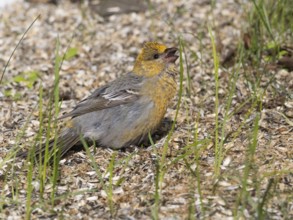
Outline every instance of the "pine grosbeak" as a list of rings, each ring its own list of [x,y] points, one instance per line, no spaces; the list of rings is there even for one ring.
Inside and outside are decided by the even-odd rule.
[[[136,59],[134,67],[132,71],[101,87],[94,91],[92,95],[82,101],[70,112],[60,117],[60,119],[71,117],[71,118],[57,139],[57,148],[62,156],[71,148],[80,141],[80,134],[85,140],[87,139],[96,141],[99,145],[109,147],[113,149],[118,149],[129,146],[131,144],[139,144],[147,138],[149,132],[153,133],[164,117],[168,106],[176,93],[176,85],[175,77],[178,73],[175,66],[175,62],[178,57],[176,54],[177,48],[167,48],[165,45],[153,42],[146,43]],[[45,145],[36,150],[36,154],[44,153]],[[54,141],[49,142],[49,150],[53,149]]]

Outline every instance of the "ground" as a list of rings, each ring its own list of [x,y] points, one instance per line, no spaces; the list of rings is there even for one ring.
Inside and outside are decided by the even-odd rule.
[[[254,34],[252,13],[255,9],[253,4],[246,1],[211,1],[201,0],[168,2],[161,0],[155,0],[133,12],[125,11],[119,14],[99,13],[85,2],[80,4],[61,0],[58,4],[21,2],[10,5],[0,14],[0,66],[5,66],[17,44],[34,19],[38,18],[16,50],[5,72],[0,88],[1,111],[0,116],[0,218],[20,219],[24,218],[43,219],[198,219],[293,219],[293,121],[293,79],[290,64],[291,55],[288,55],[289,65],[284,65],[284,59],[274,57],[266,47],[272,41],[264,35],[257,40]],[[183,77],[181,90],[168,110],[166,118],[154,136],[155,143],[142,146],[134,146],[121,150],[115,151],[97,146],[90,148],[90,153],[81,148],[71,151],[59,162],[57,179],[54,183],[54,167],[48,166],[42,175],[42,166],[31,166],[27,160],[15,157],[14,149],[29,149],[40,131],[42,141],[46,138],[51,93],[54,88],[54,72],[56,52],[67,53],[60,70],[59,88],[61,113],[70,111],[77,103],[100,86],[132,70],[135,58],[144,42],[153,40],[182,49],[181,73]],[[280,35],[274,32],[275,39],[288,54],[292,53],[292,28]],[[256,45],[263,46],[261,55],[254,51]],[[214,66],[218,57],[219,69]],[[169,133],[174,121],[174,132]],[[178,75],[178,92],[181,79]],[[43,121],[38,117],[43,112]],[[178,104],[178,115],[175,121]]]

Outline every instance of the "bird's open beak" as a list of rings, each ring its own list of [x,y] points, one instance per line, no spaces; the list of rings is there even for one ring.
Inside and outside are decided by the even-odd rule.
[[[176,59],[177,60],[179,56],[175,54],[177,53],[176,52],[179,50],[177,48],[173,47],[171,48],[167,48],[164,52],[165,56],[164,54],[164,60],[166,60],[166,62],[171,63],[175,63]]]

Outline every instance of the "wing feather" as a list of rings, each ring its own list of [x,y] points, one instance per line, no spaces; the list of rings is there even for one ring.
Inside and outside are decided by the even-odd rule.
[[[143,78],[142,76],[138,76],[130,73],[122,77],[117,79],[110,83],[96,90],[87,98],[78,103],[76,107],[70,112],[58,118],[61,119],[68,117],[75,117],[95,111],[98,111],[104,109],[113,107],[124,104],[130,103],[136,101],[140,96],[140,89],[142,84]]]

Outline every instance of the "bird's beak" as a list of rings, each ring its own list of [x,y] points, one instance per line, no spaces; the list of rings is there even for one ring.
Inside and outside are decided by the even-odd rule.
[[[177,48],[173,47],[171,48],[167,48],[164,52],[164,60],[168,63],[175,63],[175,62],[178,58],[180,56],[176,55],[176,53],[178,50]]]

